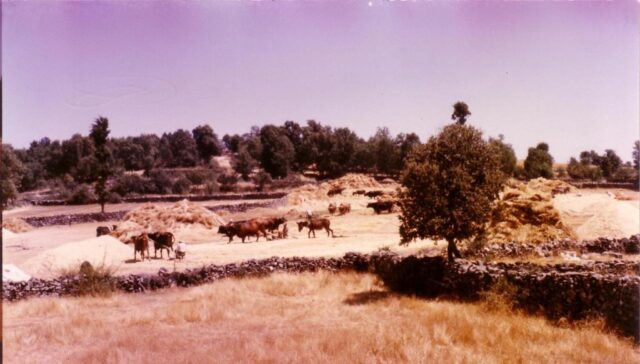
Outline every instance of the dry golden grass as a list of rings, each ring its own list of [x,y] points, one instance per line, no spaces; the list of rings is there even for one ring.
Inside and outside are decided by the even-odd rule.
[[[476,363],[509,362],[580,362],[607,363],[640,362],[640,354],[630,342],[592,327],[562,328],[550,324],[543,319],[518,315],[504,310],[487,309],[484,305],[424,300],[390,294],[377,285],[375,278],[369,275],[317,273],[296,275],[281,274],[259,279],[227,280],[191,289],[177,289],[142,295],[116,295],[106,298],[34,299],[16,303],[4,303],[4,361],[12,363],[60,362],[109,363],[135,362],[140,363],[176,362],[184,363],[223,362],[443,362]]]

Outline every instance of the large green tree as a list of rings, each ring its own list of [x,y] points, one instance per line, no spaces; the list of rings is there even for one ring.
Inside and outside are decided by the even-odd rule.
[[[471,113],[468,106],[465,102],[459,101],[453,105],[453,112],[451,116],[451,119],[456,121],[459,125],[464,125],[466,121],[468,116],[472,114]]]
[[[419,146],[408,159],[401,179],[402,187],[399,194],[401,243],[406,244],[418,238],[443,239],[448,242],[448,258],[462,257],[456,245],[458,241],[471,238],[483,232],[492,210],[493,205],[506,179],[505,175],[501,170],[501,163],[493,148],[484,140],[480,131],[472,127],[459,124],[446,126],[439,135],[431,137],[426,144]]]

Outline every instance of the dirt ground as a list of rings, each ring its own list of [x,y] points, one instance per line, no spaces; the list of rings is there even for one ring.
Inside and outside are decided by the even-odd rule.
[[[154,259],[142,262],[133,262],[133,248],[111,239],[95,239],[95,227],[108,223],[94,223],[40,228],[5,237],[3,247],[3,263],[12,263],[32,276],[47,277],[56,275],[60,270],[79,265],[84,259],[96,264],[104,263],[117,268],[118,274],[145,272],[153,273],[162,267],[173,269],[195,268],[207,264],[221,264],[279,256],[285,257],[298,256],[340,256],[350,251],[367,253],[386,247],[398,252],[413,253],[423,249],[434,249],[434,241],[419,241],[407,246],[399,246],[398,213],[376,215],[365,205],[372,200],[365,197],[352,196],[348,190],[343,196],[307,201],[303,204],[294,206],[283,206],[276,209],[258,209],[245,213],[223,216],[227,220],[240,220],[268,215],[284,215],[288,218],[289,239],[267,241],[263,238],[256,242],[255,237],[242,244],[236,237],[230,245],[226,236],[219,235],[216,230],[182,230],[176,234],[178,239],[188,243],[187,258],[181,261]],[[609,190],[582,190],[576,193],[555,196],[554,205],[560,212],[563,220],[576,234],[579,239],[590,239],[602,236],[623,237],[640,233],[640,206],[637,192]],[[308,238],[306,229],[299,233],[295,222],[301,220],[306,209],[312,209],[315,215],[329,216],[326,207],[329,201],[351,203],[352,212],[343,216],[331,216],[331,225],[336,237],[328,237],[325,231],[316,231],[317,238]],[[98,206],[65,206],[61,207],[29,207],[8,211],[3,215],[13,217],[94,211]],[[142,204],[108,205],[109,210],[133,208]],[[616,193],[624,193],[629,200],[619,200],[614,197]],[[204,201],[197,204],[211,205],[215,202]],[[232,201],[217,201],[216,203],[232,203]],[[445,244],[440,243],[436,248],[443,248]]]

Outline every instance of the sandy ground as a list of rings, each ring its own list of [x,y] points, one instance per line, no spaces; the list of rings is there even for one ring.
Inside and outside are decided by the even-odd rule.
[[[228,239],[213,230],[182,230],[175,235],[188,243],[187,259],[180,261],[154,259],[144,262],[132,262],[133,248],[115,240],[95,239],[95,228],[106,223],[94,223],[41,228],[4,238],[3,249],[3,263],[14,264],[29,274],[39,277],[50,277],[62,269],[76,266],[85,260],[97,263],[104,263],[117,268],[117,274],[140,272],[155,272],[162,267],[173,269],[195,268],[207,264],[221,264],[279,256],[322,256],[329,257],[340,256],[349,251],[368,253],[384,247],[403,253],[413,253],[423,249],[432,249],[435,243],[429,241],[420,241],[407,246],[399,246],[398,213],[377,215],[365,207],[370,200],[364,197],[344,196],[331,199],[334,203],[349,202],[352,206],[352,212],[344,216],[331,216],[331,225],[336,237],[328,237],[325,231],[316,231],[316,239],[307,237],[307,230],[299,232],[295,223],[308,207],[314,214],[328,216],[326,209],[329,200],[308,202],[299,206],[284,206],[277,209],[259,209],[247,213],[225,216],[226,220],[238,220],[267,215],[284,215],[288,217],[289,239],[266,241],[262,237],[258,243],[253,237],[243,244],[236,237],[230,245]],[[618,201],[604,190],[583,190],[577,193],[556,196],[554,204],[561,214],[563,221],[582,239],[590,239],[602,236],[625,237],[640,233],[640,207],[636,192],[631,192],[632,201]],[[95,206],[35,207],[30,210],[24,209],[18,213],[26,215],[50,213],[50,209],[59,213],[76,213],[85,209],[95,209]],[[16,211],[9,211],[7,216],[18,216]],[[112,205],[111,208],[122,209],[121,205]],[[445,248],[441,242],[436,248]],[[132,209],[136,204],[129,204]]]

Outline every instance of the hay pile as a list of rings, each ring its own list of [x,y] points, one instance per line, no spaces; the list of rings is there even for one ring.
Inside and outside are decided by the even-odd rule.
[[[333,188],[345,188],[345,194],[350,194],[352,190],[361,189],[374,189],[382,188],[382,185],[373,178],[363,174],[349,173],[335,180],[322,183],[318,185],[309,184],[293,189],[288,196],[288,205],[297,206],[306,204],[312,201],[328,201],[327,192]]]
[[[562,223],[558,210],[553,206],[551,191],[555,183],[551,183],[537,179],[526,184],[510,180],[494,208],[488,231],[488,240],[492,242],[523,242],[538,243],[567,238],[574,238],[572,231]]]
[[[557,180],[549,180],[542,177],[530,180],[527,184],[530,188],[547,193],[552,193],[555,191],[560,193],[575,192],[577,191],[577,188],[563,181]]]
[[[33,227],[20,218],[4,218],[2,224],[2,228],[10,231],[14,233],[20,233],[30,231]]]
[[[175,234],[177,230],[184,229],[206,229],[210,230],[226,223],[219,215],[199,205],[190,202],[186,200],[182,200],[170,206],[165,207],[152,204],[148,204],[127,213],[112,235],[118,237],[121,241],[125,241],[138,234],[145,232],[162,232],[169,231]]]
[[[332,181],[326,183],[331,187],[328,188],[334,187],[355,189],[376,188],[380,188],[381,184],[377,182],[374,178],[363,174],[348,173],[342,177]]]

